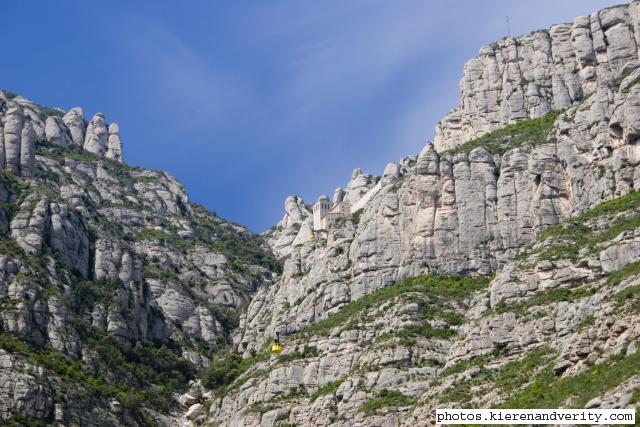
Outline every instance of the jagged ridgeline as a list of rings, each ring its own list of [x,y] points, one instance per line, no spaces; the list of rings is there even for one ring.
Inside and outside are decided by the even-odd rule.
[[[633,1],[519,37],[508,37],[485,47],[465,65],[460,104],[437,125],[434,140],[418,154],[387,165],[381,177],[355,169],[347,186],[309,206],[298,195],[286,198],[283,220],[259,237],[190,203],[181,185],[168,174],[124,165],[118,128],[98,114],[87,124],[81,110],[54,111],[4,92],[1,98],[2,138],[0,296],[0,380],[0,417],[16,424],[78,424],[271,426],[428,425],[432,409],[446,407],[637,407],[640,397],[640,192],[640,61],[640,2]],[[279,333],[283,349],[278,358],[269,354],[270,342]]]
[[[638,221],[637,190],[640,186],[640,64],[638,60],[640,1],[580,16],[575,21],[517,37],[508,37],[485,47],[464,66],[460,104],[437,125],[434,140],[418,154],[387,165],[381,177],[356,169],[345,188],[337,188],[332,199],[322,195],[312,207],[298,196],[287,197],[283,219],[264,234],[269,244],[284,264],[283,274],[273,285],[260,288],[252,298],[233,336],[239,355],[217,360],[203,378],[206,394],[189,411],[189,419],[229,425],[427,425],[433,408],[457,406],[490,407],[622,407],[638,405],[638,368]],[[284,349],[277,359],[268,358],[268,343],[279,332]]]
[[[106,125],[101,113],[87,123],[78,107],[66,113],[41,106],[6,92],[0,94],[0,207],[0,379],[0,417],[3,423],[47,425],[56,422],[79,425],[154,424],[176,407],[171,395],[184,389],[216,353],[230,345],[230,332],[238,323],[239,312],[259,285],[267,283],[282,269],[260,237],[190,202],[181,184],[169,174],[123,164],[116,124]]]

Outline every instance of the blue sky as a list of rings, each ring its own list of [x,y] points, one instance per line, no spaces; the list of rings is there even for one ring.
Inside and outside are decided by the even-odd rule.
[[[66,108],[81,105],[89,118],[98,110],[120,125],[126,163],[169,171],[185,184],[191,199],[224,216],[260,232],[280,220],[286,195],[299,194],[308,202],[340,185],[346,185],[354,167],[380,175],[386,163],[417,152],[432,138],[435,124],[458,100],[458,86],[464,62],[477,54],[481,46],[507,35],[506,15],[513,36],[561,22],[618,2],[599,0],[478,1],[374,0],[181,1],[135,0],[85,1],[78,0],[48,1],[1,0],[0,6],[3,34],[0,86],[46,105]]]

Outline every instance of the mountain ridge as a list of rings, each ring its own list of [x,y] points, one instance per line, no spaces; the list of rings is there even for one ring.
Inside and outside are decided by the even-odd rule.
[[[572,24],[562,24],[521,37],[510,37],[480,50],[480,55],[467,63],[461,86],[460,128],[453,133],[450,114],[437,126],[434,144],[427,144],[420,154],[388,165],[381,177],[355,170],[345,190],[338,188],[333,202],[347,198],[352,205],[367,195],[369,202],[319,235],[315,231],[311,211],[300,197],[287,197],[283,219],[264,235],[276,254],[285,261],[282,279],[257,291],[242,318],[233,340],[245,357],[261,351],[277,331],[285,340],[285,355],[299,355],[279,368],[277,362],[257,362],[258,377],[250,368],[246,381],[236,379],[238,390],[212,400],[209,420],[222,420],[222,425],[248,425],[311,422],[318,425],[418,425],[429,416],[415,417],[410,413],[428,414],[426,399],[436,399],[428,385],[447,379],[447,369],[459,360],[506,348],[504,358],[518,363],[515,356],[536,349],[505,332],[518,329],[523,336],[532,336],[507,309],[487,316],[492,321],[474,339],[475,314],[522,302],[548,288],[559,288],[556,298],[573,308],[562,288],[580,287],[581,280],[616,274],[636,259],[635,250],[612,264],[610,252],[603,250],[597,261],[588,261],[590,273],[564,259],[564,243],[555,250],[561,260],[540,260],[534,272],[516,277],[506,274],[521,269],[515,262],[544,232],[613,199],[623,198],[638,187],[638,155],[636,144],[638,61],[637,33],[638,1],[577,18]],[[496,275],[488,294],[476,293],[461,328],[466,331],[458,341],[431,334],[436,324],[459,330],[460,326],[440,319],[412,320],[411,332],[406,332],[389,317],[379,316],[377,326],[350,320],[335,325],[328,337],[304,335],[314,325],[338,318],[343,310],[392,285],[424,275]],[[428,380],[418,389],[406,376],[417,375],[420,357],[430,357],[423,345],[448,349],[434,357],[445,367],[432,366]],[[567,330],[572,339],[551,341],[542,334],[538,341],[549,343],[556,357],[579,336],[578,322],[554,321],[540,314],[556,330]],[[389,355],[376,352],[378,336],[374,329],[393,324],[398,336]],[[394,401],[393,392],[406,395],[376,418],[369,408],[365,417],[358,408],[372,402]],[[566,371],[567,377],[581,370],[584,356],[595,358],[590,347],[585,355],[563,362],[575,367]],[[371,375],[363,373],[357,366],[364,359],[369,364],[376,353],[380,359]],[[316,397],[319,390],[330,390],[321,404]],[[394,370],[384,368],[388,364],[401,364]],[[535,362],[540,364],[552,357],[546,355]],[[580,288],[575,300],[586,296]],[[404,376],[397,384],[390,378]],[[335,378],[347,378],[336,385]]]
[[[298,196],[287,197],[283,219],[260,237],[191,203],[182,185],[168,173],[125,165],[118,128],[98,113],[87,123],[80,108],[66,112],[45,108],[23,98],[0,93],[1,153],[0,198],[0,418],[16,425],[303,425],[428,425],[434,408],[455,405],[477,407],[638,407],[640,380],[638,369],[640,258],[640,151],[637,145],[640,134],[640,1],[636,0],[520,37],[508,37],[486,47],[465,65],[460,106],[438,123],[435,139],[418,154],[387,165],[380,177],[355,169],[347,186],[336,190],[332,201],[350,206],[320,228],[311,209]],[[280,357],[270,356],[269,342],[279,333],[284,349]]]

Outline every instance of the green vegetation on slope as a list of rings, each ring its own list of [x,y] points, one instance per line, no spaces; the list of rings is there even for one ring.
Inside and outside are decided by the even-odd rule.
[[[81,393],[84,388],[100,396],[118,399],[123,405],[142,421],[148,422],[142,409],[143,405],[167,412],[171,393],[185,387],[187,383],[194,376],[195,368],[175,352],[165,347],[149,342],[141,342],[133,345],[90,327],[86,326],[84,332],[91,335],[86,340],[86,349],[92,353],[91,362],[77,361],[49,347],[35,348],[4,331],[0,332],[0,348],[10,353],[21,355],[30,363],[54,372],[67,382],[68,393],[67,398],[73,398],[73,393]]]
[[[640,227],[640,192],[634,191],[624,196],[605,202],[563,223],[548,229],[541,233],[538,240],[540,241],[550,238],[556,239],[553,246],[543,251],[540,255],[540,259],[555,259],[562,258],[577,259],[579,251],[585,248],[591,251],[600,243],[613,239],[622,232]],[[606,229],[595,232],[586,224],[589,220],[605,216],[612,216],[626,212],[628,215],[621,215]]]
[[[305,345],[302,352],[296,350],[296,351],[290,353],[284,354],[279,355],[277,359],[278,363],[286,363],[290,361],[308,358],[317,357],[320,353],[316,347],[310,346]]]
[[[480,147],[485,147],[490,153],[501,155],[507,151],[514,148],[526,145],[538,146],[550,142],[550,134],[552,127],[562,110],[554,110],[539,118],[523,120],[505,127],[488,133],[476,139],[467,142],[453,149],[445,151],[442,154],[468,153],[474,149]]]
[[[505,408],[555,408],[567,405],[574,408],[582,408],[588,401],[617,386],[640,371],[640,352],[627,356],[613,356],[608,362],[590,366],[587,370],[576,375],[559,378],[555,376],[551,366],[545,367],[535,378],[533,382],[499,406]]]
[[[383,288],[345,305],[340,311],[328,318],[305,327],[299,334],[303,336],[316,334],[321,335],[328,334],[335,326],[347,326],[350,320],[368,310],[379,307],[382,303],[404,295],[426,295],[431,298],[432,304],[427,304],[421,300],[419,314],[420,318],[425,321],[437,317],[448,319],[454,324],[460,324],[461,320],[453,313],[444,309],[439,303],[447,301],[461,301],[469,297],[475,292],[486,288],[491,278],[487,277],[469,277],[419,276],[406,279],[397,284]],[[249,378],[264,375],[264,370],[258,370],[245,375],[251,368],[268,359],[270,352],[266,349],[255,356],[243,359],[240,355],[231,353],[214,357],[212,363],[202,374],[202,380],[204,385],[216,390],[216,396],[224,396]],[[404,339],[412,339],[418,336],[430,338],[449,338],[456,333],[446,328],[432,328],[426,323],[404,329],[396,334]],[[284,363],[303,358],[314,357],[320,354],[315,347],[305,346],[302,351],[297,351],[279,356],[278,363]],[[344,380],[344,378],[321,387],[312,397],[313,401],[321,395],[333,393]]]
[[[143,229],[131,236],[120,236],[131,241],[152,240],[158,240],[165,244],[170,245],[178,249],[185,250],[197,244],[202,244],[225,255],[234,270],[243,273],[250,274],[250,265],[260,265],[278,274],[282,273],[282,265],[264,249],[262,238],[248,233],[241,232],[235,229],[233,224],[220,218],[199,204],[192,204],[191,208],[193,214],[189,215],[186,207],[182,207],[182,214],[190,218],[191,225],[195,232],[194,238],[184,239],[172,230]],[[43,141],[38,141],[36,145],[37,153],[63,163],[68,159],[90,163],[95,165],[99,163],[127,189],[133,194],[138,193],[134,186],[138,182],[153,181],[153,177],[141,175],[144,169],[127,165],[99,157],[75,147],[62,147]],[[122,201],[124,207],[145,212],[149,207],[136,204],[127,199]],[[99,204],[87,199],[86,203],[95,210],[99,208],[112,206],[109,202],[105,201]],[[112,228],[118,228],[117,224],[113,224],[107,219],[96,213],[96,222],[107,225]],[[57,176],[51,179],[58,180]]]
[[[364,296],[345,305],[336,313],[328,318],[307,326],[300,333],[312,335],[325,335],[337,326],[346,325],[351,318],[364,312],[378,307],[384,302],[405,294],[414,292],[428,295],[437,301],[454,300],[462,300],[469,297],[476,291],[486,288],[491,278],[487,277],[477,277],[437,276],[429,275],[405,279],[397,284],[385,287]],[[433,311],[434,315],[440,312],[441,307],[434,303],[424,309]]]
[[[256,364],[269,358],[269,352],[266,350],[248,358],[244,358],[240,355],[235,353],[230,353],[222,354],[214,357],[210,365],[202,372],[201,376],[202,384],[208,388],[216,390],[216,396],[224,396],[236,386],[240,385],[235,381]]]
[[[395,390],[382,389],[377,393],[375,397],[370,399],[361,405],[358,411],[363,412],[367,415],[372,415],[382,408],[391,407],[397,407],[410,406],[417,402],[414,397],[407,396],[400,392]]]
[[[586,248],[590,253],[596,250],[598,244],[610,241],[623,232],[633,230],[640,227],[640,192],[633,191],[622,197],[610,200],[584,212],[576,217],[543,231],[538,238],[538,243],[547,239],[554,239],[552,246],[539,249],[538,259],[570,259],[574,261],[578,259],[580,252]],[[640,274],[640,261],[629,264],[620,270],[610,273],[606,278],[603,284],[589,287],[583,286],[576,289],[561,288],[548,290],[537,294],[531,298],[509,305],[501,301],[492,309],[487,311],[486,315],[508,312],[513,312],[520,316],[525,315],[531,307],[545,305],[557,302],[573,301],[593,295],[603,286],[616,286],[626,279]],[[592,230],[589,225],[589,221],[606,216],[616,218],[609,227],[596,231]],[[635,285],[622,293],[628,299],[636,299]],[[523,259],[532,254],[531,249],[518,257]],[[617,297],[618,303],[622,302],[621,297]]]
[[[247,265],[260,265],[278,274],[282,274],[282,265],[272,255],[268,254],[262,246],[263,243],[261,237],[255,236],[244,235],[234,230],[230,224],[220,224],[220,219],[214,214],[208,211],[200,205],[194,204],[192,207],[195,215],[199,220],[193,224],[197,239],[208,243],[209,247],[223,254],[231,262],[232,266],[241,266],[245,269]]]
[[[0,210],[4,210],[6,216],[8,221],[12,220],[18,211],[20,205],[29,193],[31,187],[26,183],[16,178],[3,170],[0,170],[0,186],[3,186],[9,192],[9,199],[6,203],[0,200]]]
[[[313,402],[320,396],[334,394],[337,390],[340,385],[345,381],[347,377],[345,376],[338,379],[339,380],[332,381],[318,388],[310,397],[310,401]]]
[[[595,294],[597,288],[580,288],[574,289],[559,288],[541,292],[531,298],[520,301],[515,304],[508,305],[501,301],[491,310],[487,311],[486,315],[503,313],[508,312],[514,312],[517,316],[522,316],[526,314],[529,308],[536,306],[543,306],[557,302],[573,301],[579,299]]]
[[[508,396],[530,381],[532,376],[544,365],[552,351],[544,346],[529,353],[521,359],[507,364],[497,369],[490,369],[483,366],[490,360],[490,356],[481,356],[477,359],[460,362],[459,367],[444,371],[443,376],[452,374],[475,366],[480,369],[467,379],[460,380],[442,392],[438,397],[439,402],[445,403],[454,402],[469,406],[474,397],[482,397],[490,390],[497,391]]]

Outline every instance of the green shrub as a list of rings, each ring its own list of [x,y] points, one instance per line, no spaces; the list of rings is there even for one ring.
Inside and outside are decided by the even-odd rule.
[[[493,309],[487,311],[485,315],[498,314],[508,312],[512,312],[519,316],[524,316],[532,306],[544,306],[552,303],[569,301],[573,301],[595,294],[597,288],[580,288],[574,289],[559,288],[541,292],[528,299],[522,300],[514,304],[508,305],[502,301],[496,305]]]
[[[624,196],[605,202],[561,224],[551,227],[540,234],[538,241],[542,241],[552,237],[556,239],[552,247],[543,251],[539,256],[540,259],[555,259],[562,258],[577,259],[579,252],[585,247],[592,252],[597,244],[613,239],[622,232],[640,227],[640,213],[635,213],[640,207],[640,192],[634,191]],[[601,231],[595,232],[586,224],[589,220],[605,216],[611,216],[629,211],[634,212],[630,215],[621,216],[614,220],[610,226]]]
[[[442,154],[470,153],[475,148],[483,147],[493,154],[501,155],[511,149],[525,145],[529,145],[536,146],[550,142],[550,135],[553,125],[558,117],[563,112],[560,110],[556,110],[548,113],[542,117],[533,119],[523,120],[505,127],[488,133],[478,138],[465,143],[453,149],[445,151]]]
[[[313,402],[319,397],[325,395],[334,394],[337,390],[340,385],[346,380],[346,376],[339,379],[328,383],[318,388],[310,397],[310,401]]]
[[[252,367],[261,361],[268,359],[270,354],[267,350],[248,358],[243,358],[239,354],[233,353],[223,353],[214,357],[210,365],[200,375],[203,385],[211,389],[216,389],[216,396],[224,396],[237,385],[236,380]]]
[[[364,210],[364,208],[361,208],[356,211],[352,213],[351,218],[352,222],[357,225],[360,221],[361,216]]]
[[[346,325],[351,318],[364,312],[378,307],[384,302],[411,292],[421,293],[442,303],[446,301],[458,301],[468,297],[478,290],[485,289],[490,281],[490,277],[477,277],[435,276],[429,275],[405,279],[397,284],[388,286],[366,295],[345,305],[336,313],[328,318],[302,328],[301,334],[312,334],[325,335],[333,328],[340,325]]]
[[[286,354],[281,354],[278,358],[278,363],[284,363],[295,360],[308,358],[313,357],[317,357],[320,353],[316,347],[310,346],[305,345],[302,352],[296,351]]]
[[[380,409],[388,407],[401,407],[413,405],[417,402],[417,399],[403,394],[400,391],[384,389],[379,391],[375,397],[367,401],[360,406],[359,412],[364,412],[368,416],[375,414]]]
[[[583,408],[586,403],[593,398],[599,396],[617,386],[640,371],[640,351],[629,356],[623,357],[612,357],[608,362],[591,366],[585,371],[579,374],[562,378],[556,377],[551,366],[544,368],[540,374],[536,376],[532,383],[499,406],[505,408],[556,408],[568,405],[574,408]]]
[[[239,376],[243,371],[241,367],[243,359],[239,354],[230,354],[225,357],[214,357],[210,365],[201,373],[202,384],[208,388],[215,389],[229,384]]]

